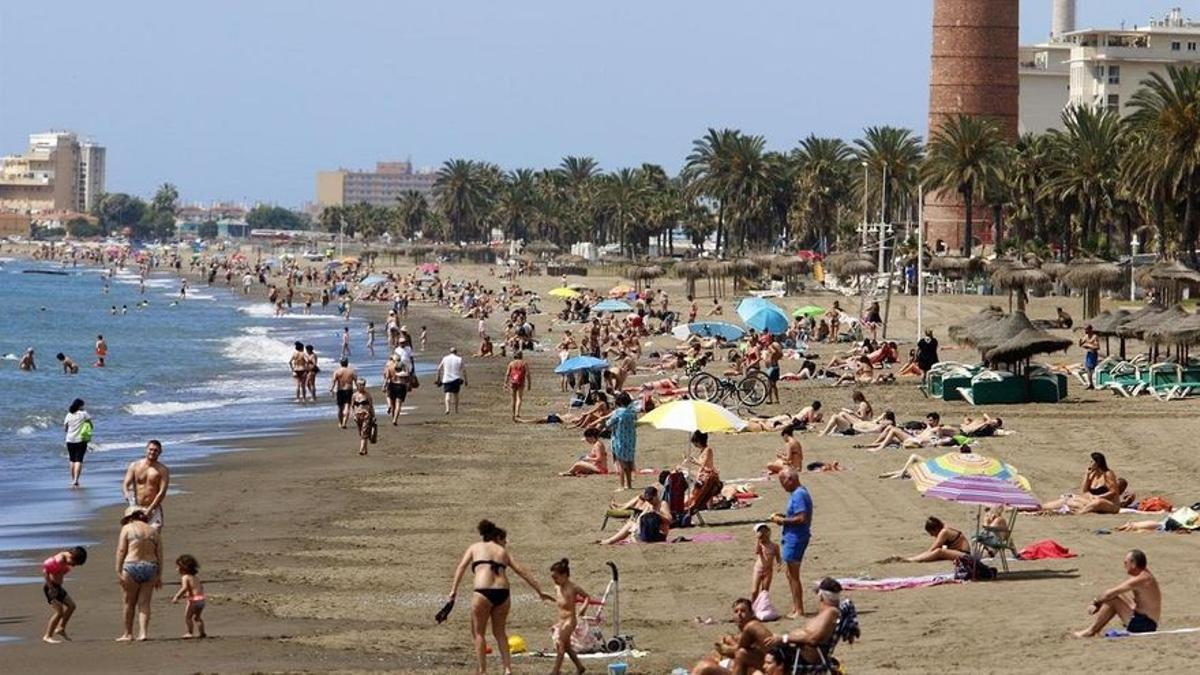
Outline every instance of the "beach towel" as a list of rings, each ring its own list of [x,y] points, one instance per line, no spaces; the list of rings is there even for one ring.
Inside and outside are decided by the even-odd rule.
[[[1137,510],[1140,512],[1169,512],[1175,509],[1173,505],[1164,498],[1157,496],[1152,496],[1143,499],[1137,503]]]
[[[1072,558],[1077,555],[1053,540],[1048,539],[1036,542],[1025,547],[1018,554],[1021,560],[1055,559]]]
[[[699,533],[692,535],[671,537],[667,542],[653,542],[656,543],[677,544],[682,543],[707,543],[726,542],[733,541],[735,537],[731,534],[719,533]],[[630,539],[625,539],[617,545],[639,543],[643,542],[635,542]]]
[[[837,579],[844,590],[859,590],[888,591],[927,587],[948,584],[964,583],[963,580],[956,579],[954,573],[941,573],[921,576],[888,578],[876,580],[853,578],[843,578]]]
[[[1137,633],[1131,633],[1125,630],[1115,629],[1110,629],[1103,634],[1107,638],[1144,637],[1192,633],[1200,632],[1200,627],[1185,628],[1171,630]]]

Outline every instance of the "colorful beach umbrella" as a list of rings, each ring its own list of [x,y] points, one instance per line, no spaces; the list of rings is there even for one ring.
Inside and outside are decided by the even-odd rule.
[[[1030,489],[1028,481],[1020,475],[1015,467],[995,459],[974,453],[951,452],[917,464],[909,472],[918,491],[922,493],[943,482],[953,478],[964,476],[981,476],[995,478],[1010,482],[1027,491]]]
[[[814,305],[808,305],[795,309],[792,313],[792,317],[814,317],[825,313],[825,309]]]
[[[554,370],[555,374],[565,374],[582,371],[601,370],[609,367],[610,363],[606,360],[585,355],[571,358],[564,361]]]
[[[688,432],[699,431],[707,433],[730,430],[740,430],[745,427],[745,422],[732,412],[721,406],[704,401],[688,400],[678,400],[658,407],[638,420],[638,424],[648,424],[657,429],[679,430]]]
[[[592,310],[598,312],[629,312],[633,311],[633,307],[624,302],[617,300],[610,299],[599,302],[592,307]]]
[[[707,337],[717,337],[729,341],[735,341],[741,339],[745,334],[745,330],[739,326],[722,322],[696,322],[675,327],[671,333],[680,340],[685,340],[692,336]]]
[[[365,287],[373,287],[388,281],[386,276],[379,274],[371,274],[359,282],[359,285]]]
[[[737,309],[737,313],[744,323],[758,331],[770,331],[776,334],[786,333],[790,322],[788,317],[781,308],[762,298],[748,297],[741,302]]]
[[[572,299],[580,297],[582,295],[577,291],[567,287],[560,287],[551,290],[548,294],[552,297],[564,299]]]
[[[428,262],[426,263],[422,263],[418,268],[422,273],[431,274],[438,273],[439,267],[436,263]]]
[[[1021,510],[1039,510],[1040,502],[1018,483],[995,476],[975,475],[962,475],[946,479],[924,491],[923,496],[947,501],[984,506],[1004,506]]]

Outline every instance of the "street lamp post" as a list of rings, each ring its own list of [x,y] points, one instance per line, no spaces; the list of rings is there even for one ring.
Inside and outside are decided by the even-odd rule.
[[[1140,242],[1136,232],[1134,232],[1131,239],[1130,274],[1130,294],[1129,299],[1134,302],[1136,293],[1136,285],[1134,269],[1134,262],[1135,258],[1138,254]]]
[[[864,170],[863,195],[863,210],[862,233],[861,238],[863,248],[867,243],[868,204],[869,184],[869,179],[868,162],[864,160],[861,164]]]

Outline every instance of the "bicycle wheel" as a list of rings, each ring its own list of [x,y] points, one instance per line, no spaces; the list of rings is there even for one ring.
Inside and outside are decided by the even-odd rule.
[[[716,402],[721,396],[721,387],[720,380],[712,374],[705,372],[701,372],[692,377],[688,384],[688,393],[693,400],[702,400],[710,402]]]
[[[754,407],[760,405],[766,401],[770,388],[770,382],[766,375],[759,371],[751,371],[741,380],[737,384],[738,397],[743,406]]]

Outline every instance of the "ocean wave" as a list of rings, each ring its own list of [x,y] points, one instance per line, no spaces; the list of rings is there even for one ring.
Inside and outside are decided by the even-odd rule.
[[[275,307],[267,303],[257,303],[237,307],[240,313],[257,318],[273,318],[295,320],[340,321],[341,317],[330,314],[314,314],[306,315],[302,314],[302,304],[295,306],[290,312],[280,316],[275,316]]]
[[[235,402],[230,400],[211,400],[207,401],[175,402],[149,402],[135,403],[125,406],[126,411],[135,416],[160,416],[220,408]]]
[[[34,426],[30,425],[25,425],[17,429],[15,433],[21,436],[29,436],[35,434],[38,430]]]
[[[251,327],[246,334],[224,339],[225,345],[222,350],[223,355],[237,363],[257,365],[269,365],[273,367],[285,368],[294,350],[294,346],[286,342],[269,337],[266,333],[267,329],[263,327]]]

